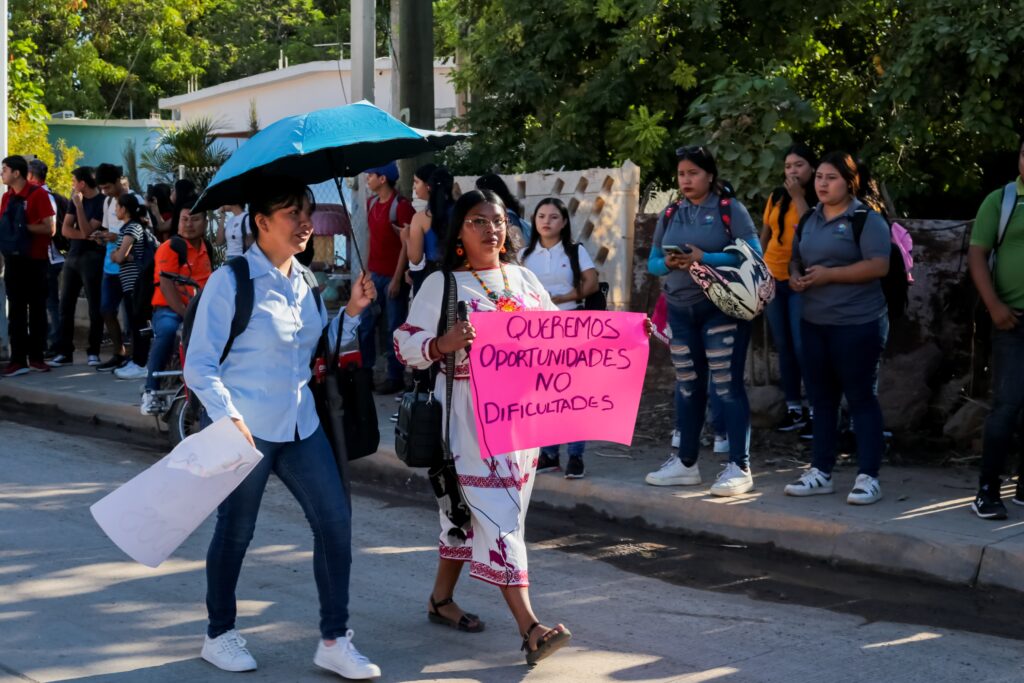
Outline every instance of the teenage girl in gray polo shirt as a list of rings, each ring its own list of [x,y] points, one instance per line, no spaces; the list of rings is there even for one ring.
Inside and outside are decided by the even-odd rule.
[[[762,250],[748,210],[738,201],[730,199],[731,239],[722,220],[722,187],[715,160],[705,146],[677,149],[677,180],[684,199],[663,213],[656,228],[648,266],[650,273],[663,277],[671,330],[671,355],[676,374],[676,419],[680,437],[678,456],[672,455],[658,471],[647,474],[646,482],[653,485],[694,485],[702,482],[697,462],[701,429],[704,423],[709,384],[722,409],[730,446],[730,461],[709,491],[716,496],[734,496],[754,489],[749,466],[749,434],[750,412],[743,376],[752,323],[729,317],[710,301],[689,274],[689,266],[696,262],[715,267],[736,264],[736,257],[723,251],[736,238],[743,239],[759,254]]]
[[[889,268],[890,234],[888,223],[877,213],[868,209],[859,243],[853,234],[856,211],[868,208],[855,198],[860,185],[856,162],[848,153],[835,152],[823,157],[816,171],[815,186],[820,202],[807,218],[794,246],[790,269],[792,289],[803,295],[802,324],[803,370],[814,408],[812,467],[784,490],[788,495],[805,496],[835,492],[831,473],[836,460],[840,398],[845,394],[857,438],[858,475],[847,501],[852,504],[871,504],[882,497],[878,477],[884,445],[882,416],[876,392],[879,364],[889,330],[886,302],[880,282]]]

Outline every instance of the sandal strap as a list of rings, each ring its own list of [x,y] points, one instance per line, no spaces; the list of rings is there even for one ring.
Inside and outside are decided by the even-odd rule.
[[[455,598],[451,597],[440,601],[435,601],[432,594],[430,597],[431,605],[435,611],[442,607],[453,604]]]
[[[525,651],[529,652],[529,639],[530,635],[534,629],[540,625],[539,622],[533,622],[526,631],[523,635],[523,643],[521,649]]]

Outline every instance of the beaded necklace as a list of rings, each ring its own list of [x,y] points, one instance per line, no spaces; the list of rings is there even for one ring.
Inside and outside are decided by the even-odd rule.
[[[500,296],[492,290],[486,284],[476,271],[475,269],[471,269],[471,273],[480,285],[489,299],[497,304],[501,298],[511,298],[515,296],[511,290],[507,274],[503,264],[499,263],[499,267],[503,281],[503,291]]]

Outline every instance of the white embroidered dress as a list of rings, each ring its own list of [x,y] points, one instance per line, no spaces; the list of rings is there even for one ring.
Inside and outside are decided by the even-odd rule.
[[[501,586],[529,586],[525,538],[525,517],[533,486],[539,449],[533,448],[481,459],[477,436],[467,354],[460,350],[456,355],[455,379],[452,399],[451,448],[460,485],[471,512],[471,527],[464,543],[450,533],[454,526],[444,513],[440,513],[441,528],[439,551],[441,558],[471,562],[470,576]],[[496,268],[477,272],[488,288],[500,297],[496,305],[471,272],[454,272],[459,300],[466,302],[470,311],[558,310],[537,277],[525,268],[513,265],[504,265],[512,297],[503,296],[504,288],[501,270]],[[394,334],[395,355],[406,365],[419,370],[429,369],[428,346],[436,334],[443,304],[444,274],[436,271],[428,277],[413,301],[407,320]],[[442,371],[437,377],[434,393],[444,406],[446,386],[444,372],[448,371],[442,361]]]

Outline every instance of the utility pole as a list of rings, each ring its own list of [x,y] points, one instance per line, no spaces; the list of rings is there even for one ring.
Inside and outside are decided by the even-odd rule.
[[[416,128],[435,129],[433,13],[432,0],[401,0],[400,9],[399,51],[401,58],[399,77],[399,111],[404,115],[408,112],[407,124]],[[431,160],[431,153],[411,159],[405,160],[400,164],[403,189],[407,193],[411,187],[413,173],[418,166]]]
[[[351,29],[352,95],[353,101],[367,100],[374,102],[374,66],[376,39],[375,31],[376,27],[375,0],[351,0]]]
[[[8,63],[9,59],[8,50],[8,0],[0,0],[0,58],[2,62],[0,66],[0,151],[5,159],[9,155],[8,144],[8,121],[9,117],[8,106]]]
[[[401,27],[400,10],[403,0],[390,0],[389,37],[388,46],[391,59],[391,69],[389,82],[390,86],[390,105],[388,110],[391,115],[397,118],[401,118],[400,105],[400,82],[399,71],[402,55],[400,46],[401,40]]]

